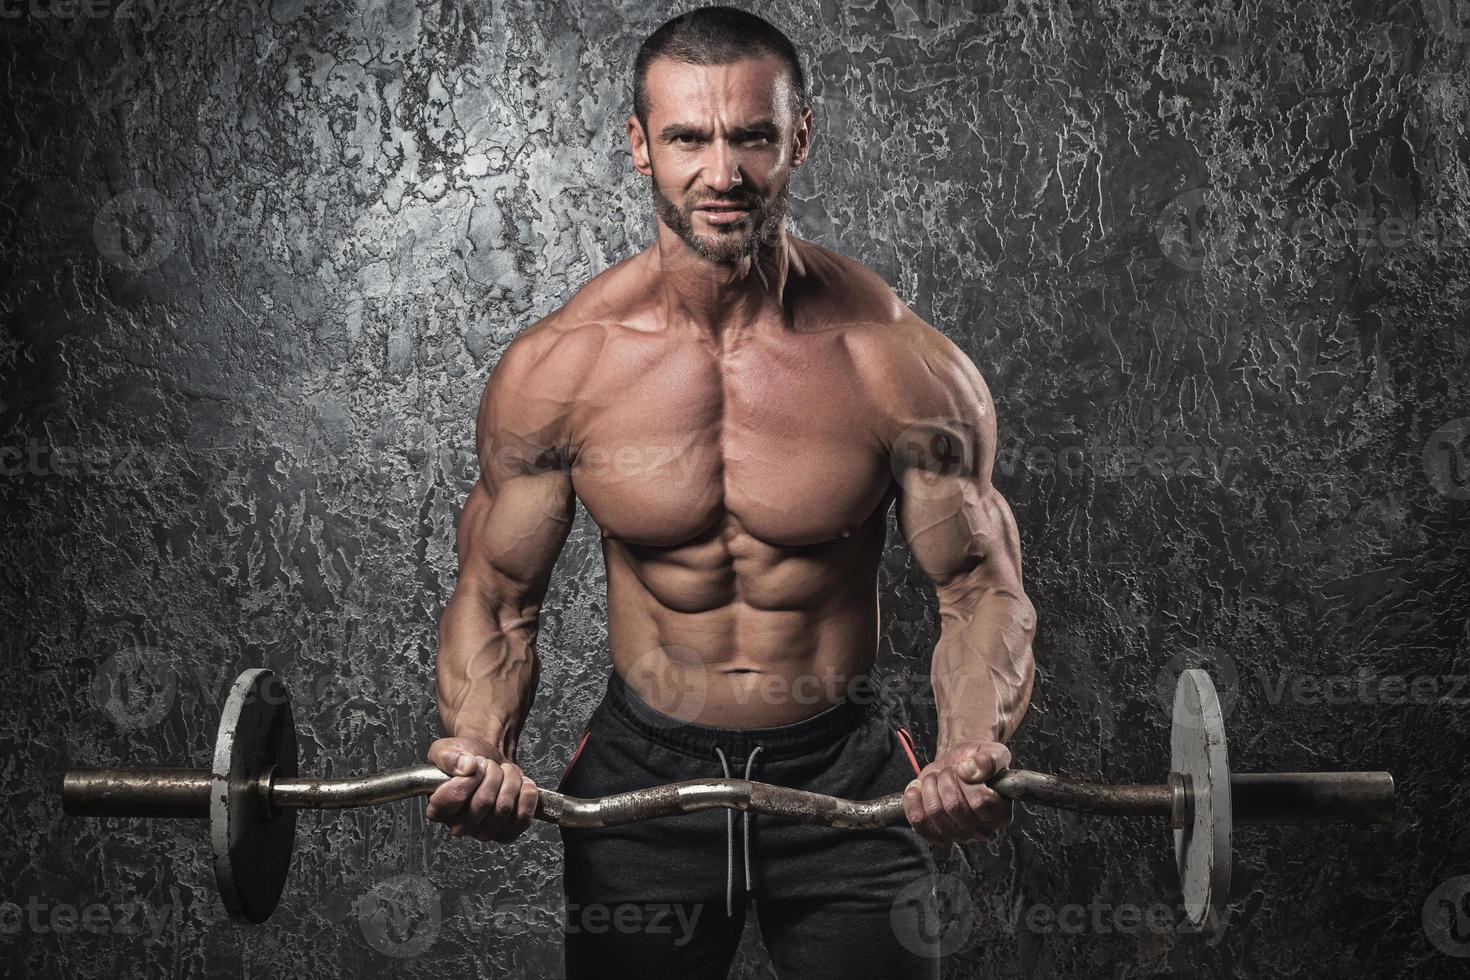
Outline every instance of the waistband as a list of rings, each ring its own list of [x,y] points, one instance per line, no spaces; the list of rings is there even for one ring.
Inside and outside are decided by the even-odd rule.
[[[743,758],[759,746],[763,758],[792,757],[830,745],[869,719],[889,716],[899,704],[896,697],[878,678],[868,675],[861,698],[845,698],[809,718],[782,726],[742,729],[707,726],[684,721],[658,711],[637,695],[615,669],[609,673],[603,705],[620,720],[653,743],[707,758],[717,746],[732,758]]]

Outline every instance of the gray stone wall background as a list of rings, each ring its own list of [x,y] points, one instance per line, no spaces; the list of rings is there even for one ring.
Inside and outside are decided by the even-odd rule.
[[[1158,781],[1167,767],[1167,696],[1181,667],[1205,664],[1224,694],[1237,769],[1391,769],[1400,781],[1400,817],[1392,829],[1241,829],[1229,934],[1216,943],[1180,933],[1171,851],[1164,827],[1028,810],[998,844],[943,855],[947,977],[1462,976],[1470,950],[1469,647],[1470,400],[1467,396],[1470,23],[1452,2],[926,2],[756,4],[807,52],[818,126],[813,162],[794,179],[795,232],[868,263],[977,361],[994,391],[1002,424],[996,482],[1015,508],[1040,621],[1038,692],[1015,749],[1018,766],[1115,781]],[[539,826],[509,850],[452,839],[424,822],[421,802],[303,817],[287,897],[268,926],[229,923],[215,898],[203,824],[62,818],[58,774],[69,765],[206,766],[228,681],[245,666],[272,666],[294,692],[305,772],[344,774],[414,764],[438,729],[431,689],[437,615],[454,584],[453,523],[474,476],[472,414],[488,373],[511,337],[652,236],[652,213],[623,136],[632,52],[677,6],[620,2],[239,2],[0,0],[3,142],[0,439],[4,666],[0,691],[0,974],[38,977],[559,976],[559,857],[555,831]],[[600,690],[605,595],[596,530],[583,513],[558,568],[541,635],[545,674],[520,761],[543,782],[559,773]],[[882,587],[885,663],[933,738],[924,672],[938,630],[930,590],[893,532]],[[752,935],[737,975],[770,975]]]

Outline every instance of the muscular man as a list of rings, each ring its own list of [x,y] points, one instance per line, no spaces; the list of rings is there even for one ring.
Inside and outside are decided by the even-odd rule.
[[[751,908],[781,977],[937,976],[937,962],[893,930],[894,899],[933,880],[928,842],[981,840],[1010,823],[1010,807],[982,782],[1009,763],[1007,746],[1031,694],[1034,612],[1022,589],[1017,531],[1007,504],[990,483],[995,437],[994,407],[978,370],[955,345],[905,307],[879,277],[859,263],[785,233],[789,173],[807,160],[814,127],[801,66],[791,42],[763,19],[715,6],[669,21],[645,41],[635,65],[635,111],[627,123],[635,168],[649,178],[659,221],[655,243],[593,279],[563,307],[518,335],[496,366],[481,403],[476,436],[482,470],[459,524],[460,580],[443,616],[437,668],[439,709],[449,737],[433,743],[428,758],[453,777],[430,798],[428,814],[458,835],[508,842],[529,826],[538,788],[515,764],[516,742],[535,695],[539,609],[579,498],[603,532],[611,667],[608,688],[559,787],[579,797],[726,774],[860,799],[902,790],[910,826],[855,833],[715,810],[600,830],[565,830],[568,976],[724,977]],[[878,646],[877,575],[890,505],[906,541],[936,590],[943,627],[931,666],[940,726],[935,760],[921,767],[896,698],[869,678]]]

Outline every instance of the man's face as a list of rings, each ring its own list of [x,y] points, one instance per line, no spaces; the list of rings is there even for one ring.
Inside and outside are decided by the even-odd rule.
[[[735,263],[780,237],[789,198],[789,171],[805,159],[810,139],[810,109],[795,117],[789,77],[781,60],[769,56],[710,66],[692,65],[660,57],[650,65],[646,78],[648,121],[646,133],[633,116],[628,123],[636,169],[651,177],[653,199],[659,219],[697,254],[714,262]]]

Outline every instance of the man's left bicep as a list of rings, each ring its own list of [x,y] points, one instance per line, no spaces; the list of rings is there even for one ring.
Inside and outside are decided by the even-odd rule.
[[[942,605],[976,600],[993,591],[1013,592],[1019,596],[1021,587],[1019,536],[1012,511],[1003,496],[986,480],[977,475],[948,477],[920,482],[914,479],[901,480],[898,498],[898,524],[918,564],[934,584]]]
[[[968,589],[1020,589],[1020,542],[1011,508],[992,482],[997,443],[997,422],[992,395],[979,369],[952,341],[927,326],[915,346],[920,357],[902,362],[916,368],[906,373],[891,421],[897,433],[888,444],[896,483],[899,526],[919,564],[935,585],[942,599]]]

